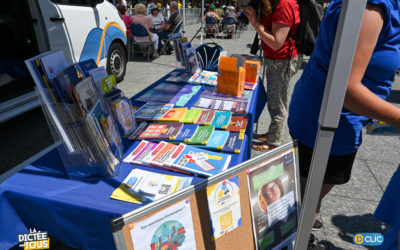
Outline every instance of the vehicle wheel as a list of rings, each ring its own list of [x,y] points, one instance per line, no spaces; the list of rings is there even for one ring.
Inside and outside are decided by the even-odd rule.
[[[121,82],[124,78],[126,71],[127,58],[124,50],[121,44],[117,43],[113,43],[115,44],[112,44],[109,50],[107,60],[107,70],[108,74],[114,74],[117,82]]]

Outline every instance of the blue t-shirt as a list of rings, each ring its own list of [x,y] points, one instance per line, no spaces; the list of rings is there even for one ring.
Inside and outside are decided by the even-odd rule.
[[[400,189],[400,164],[399,167],[391,179],[386,189],[376,210],[374,216],[377,219],[390,225],[390,229],[384,236],[384,240],[383,245],[374,249],[397,249],[398,243],[398,230],[400,230],[400,198],[398,194]]]
[[[295,87],[290,104],[289,111],[288,123],[291,134],[302,143],[310,147],[314,146],[315,141],[318,128],[318,120],[333,47],[336,29],[342,4],[342,0],[333,0],[328,9],[321,24],[314,51],[300,78]],[[384,99],[388,96],[397,70],[400,65],[400,13],[398,0],[368,0],[368,3],[382,6],[384,18],[384,23],[375,48],[364,76],[361,83],[368,88],[378,96]],[[362,127],[366,125],[369,118],[355,114],[344,108],[343,107],[341,114],[338,128],[335,133],[331,150],[331,155],[343,155],[352,153],[358,148],[361,143],[361,133]]]

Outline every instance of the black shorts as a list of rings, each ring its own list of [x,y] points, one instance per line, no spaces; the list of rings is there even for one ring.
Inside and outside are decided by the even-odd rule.
[[[348,182],[350,178],[352,168],[355,158],[357,150],[351,154],[345,155],[336,156],[330,155],[328,161],[327,167],[323,183],[326,184],[344,184]],[[297,141],[298,146],[299,160],[300,176],[306,178],[308,177],[313,151],[313,149]]]

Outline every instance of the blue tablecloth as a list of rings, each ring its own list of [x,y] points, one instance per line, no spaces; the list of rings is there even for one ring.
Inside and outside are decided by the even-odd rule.
[[[26,233],[31,229],[46,231],[52,236],[73,247],[87,249],[115,249],[110,226],[110,220],[140,207],[141,205],[110,199],[110,196],[134,167],[155,171],[154,168],[149,168],[122,163],[119,175],[115,177],[99,180],[87,181],[69,180],[65,174],[62,163],[57,150],[52,150],[43,157],[23,169],[0,185],[0,249],[7,249],[18,243],[17,234]],[[248,140],[245,140],[241,154],[232,155],[230,167],[234,166],[248,159],[250,155]],[[259,105],[265,105],[265,97],[257,104],[257,95],[253,97],[250,107],[249,117],[252,125],[258,115],[255,107]],[[127,155],[139,142],[124,141]],[[178,174],[156,169],[156,172],[172,174]],[[202,178],[194,177],[193,184],[199,182]],[[249,134],[251,140],[252,128],[244,138],[247,139]],[[264,92],[263,86],[260,92],[258,87],[255,93]],[[149,87],[157,85],[159,81]],[[188,105],[193,105],[192,101]]]

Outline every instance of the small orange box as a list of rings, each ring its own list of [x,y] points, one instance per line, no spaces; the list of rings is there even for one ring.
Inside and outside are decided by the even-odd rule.
[[[261,65],[260,61],[246,60],[246,65],[245,63],[246,69],[246,73],[245,82],[254,83],[256,83],[258,80],[258,75]]]
[[[237,63],[238,59],[233,57],[221,57],[219,64],[219,70],[218,79],[217,92],[228,95],[236,96],[240,96],[244,94],[244,84],[246,72],[245,68],[242,66],[238,66]]]

